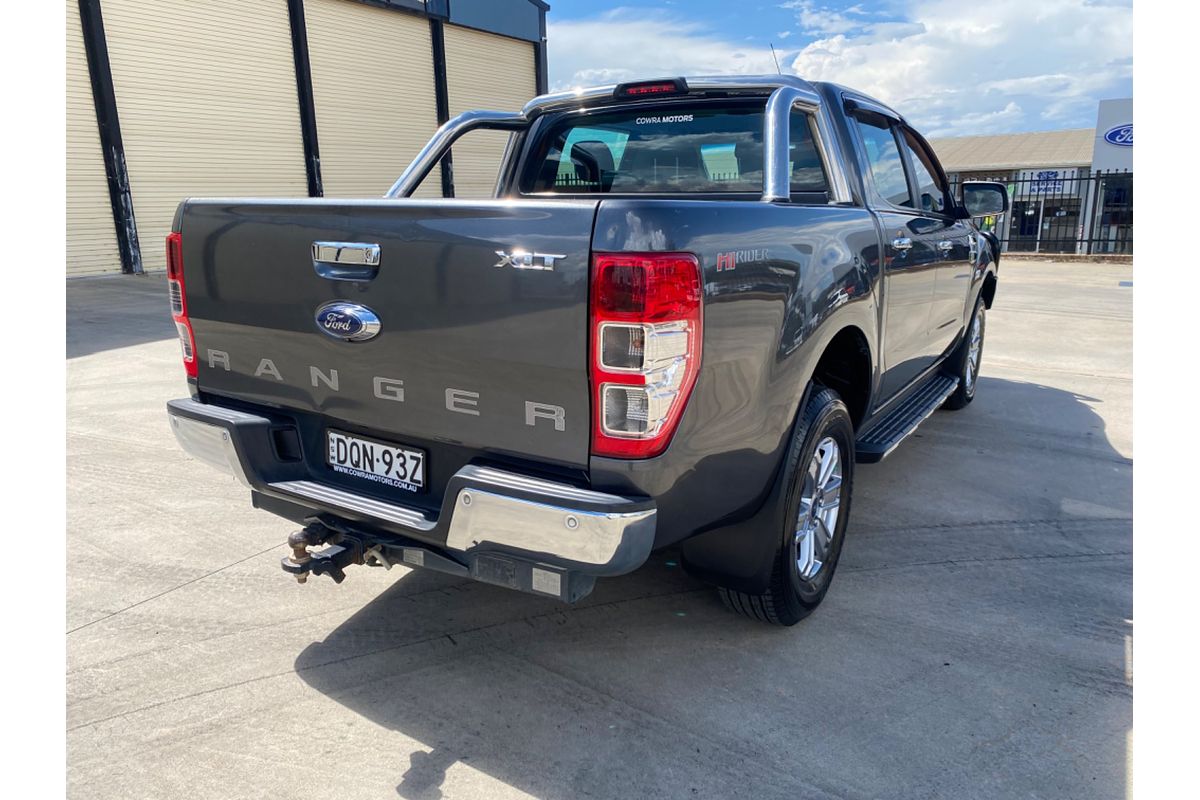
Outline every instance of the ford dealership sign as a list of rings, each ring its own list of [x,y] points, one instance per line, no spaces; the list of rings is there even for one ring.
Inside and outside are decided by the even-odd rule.
[[[1104,140],[1111,144],[1124,147],[1133,147],[1133,125],[1131,123],[1112,127],[1104,135]]]

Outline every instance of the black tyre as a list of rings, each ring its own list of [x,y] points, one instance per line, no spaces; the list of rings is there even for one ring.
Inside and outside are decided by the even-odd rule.
[[[975,396],[986,330],[986,309],[982,295],[977,301],[963,340],[950,359],[956,370],[955,374],[959,379],[958,387],[943,404],[943,408],[954,410],[963,408],[972,402]]]
[[[787,485],[785,514],[778,548],[774,554],[769,585],[765,593],[754,595],[725,588],[718,589],[722,599],[730,609],[757,620],[787,626],[795,624],[816,609],[827,592],[839,559],[850,509],[854,463],[854,430],[848,410],[836,392],[828,388],[814,387],[813,394],[802,411],[794,433],[785,470]]]

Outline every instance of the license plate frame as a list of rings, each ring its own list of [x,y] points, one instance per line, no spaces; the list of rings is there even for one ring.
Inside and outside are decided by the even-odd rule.
[[[424,493],[427,487],[428,457],[426,451],[412,446],[394,443],[330,428],[325,431],[325,450],[324,459],[327,467],[336,473],[382,486],[399,489],[413,493]]]

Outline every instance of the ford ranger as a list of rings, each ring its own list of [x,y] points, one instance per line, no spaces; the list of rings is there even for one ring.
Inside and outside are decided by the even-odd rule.
[[[179,206],[167,244],[170,299],[191,395],[167,406],[172,429],[186,452],[233,473],[250,490],[253,505],[297,523],[283,567],[300,581],[322,573],[340,582],[350,564],[430,568],[572,603],[591,591],[596,579],[635,571],[655,549],[676,545],[689,572],[716,585],[729,608],[765,622],[792,625],[820,604],[834,575],[849,521],[855,463],[880,461],[939,407],[962,409],[975,395],[988,310],[996,293],[998,246],[971,221],[1008,210],[1005,186],[971,181],[954,194],[929,144],[893,108],[846,87],[783,76],[662,79],[541,96],[517,112],[470,111],[444,124],[385,196],[377,199],[187,199]],[[413,191],[440,167],[458,137],[480,129],[509,133],[493,198],[414,200]]]

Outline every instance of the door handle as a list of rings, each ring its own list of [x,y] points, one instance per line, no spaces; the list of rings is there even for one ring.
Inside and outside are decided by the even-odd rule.
[[[892,240],[892,247],[897,250],[908,250],[912,248],[913,242],[911,238],[907,237],[898,237]]]
[[[950,240],[942,240],[937,243],[937,248],[943,252],[948,252],[954,248],[954,242]]]
[[[368,243],[329,241],[314,241],[311,246],[313,266],[318,275],[327,279],[338,280],[364,281],[371,280],[376,276],[381,258],[381,249],[378,244]]]

